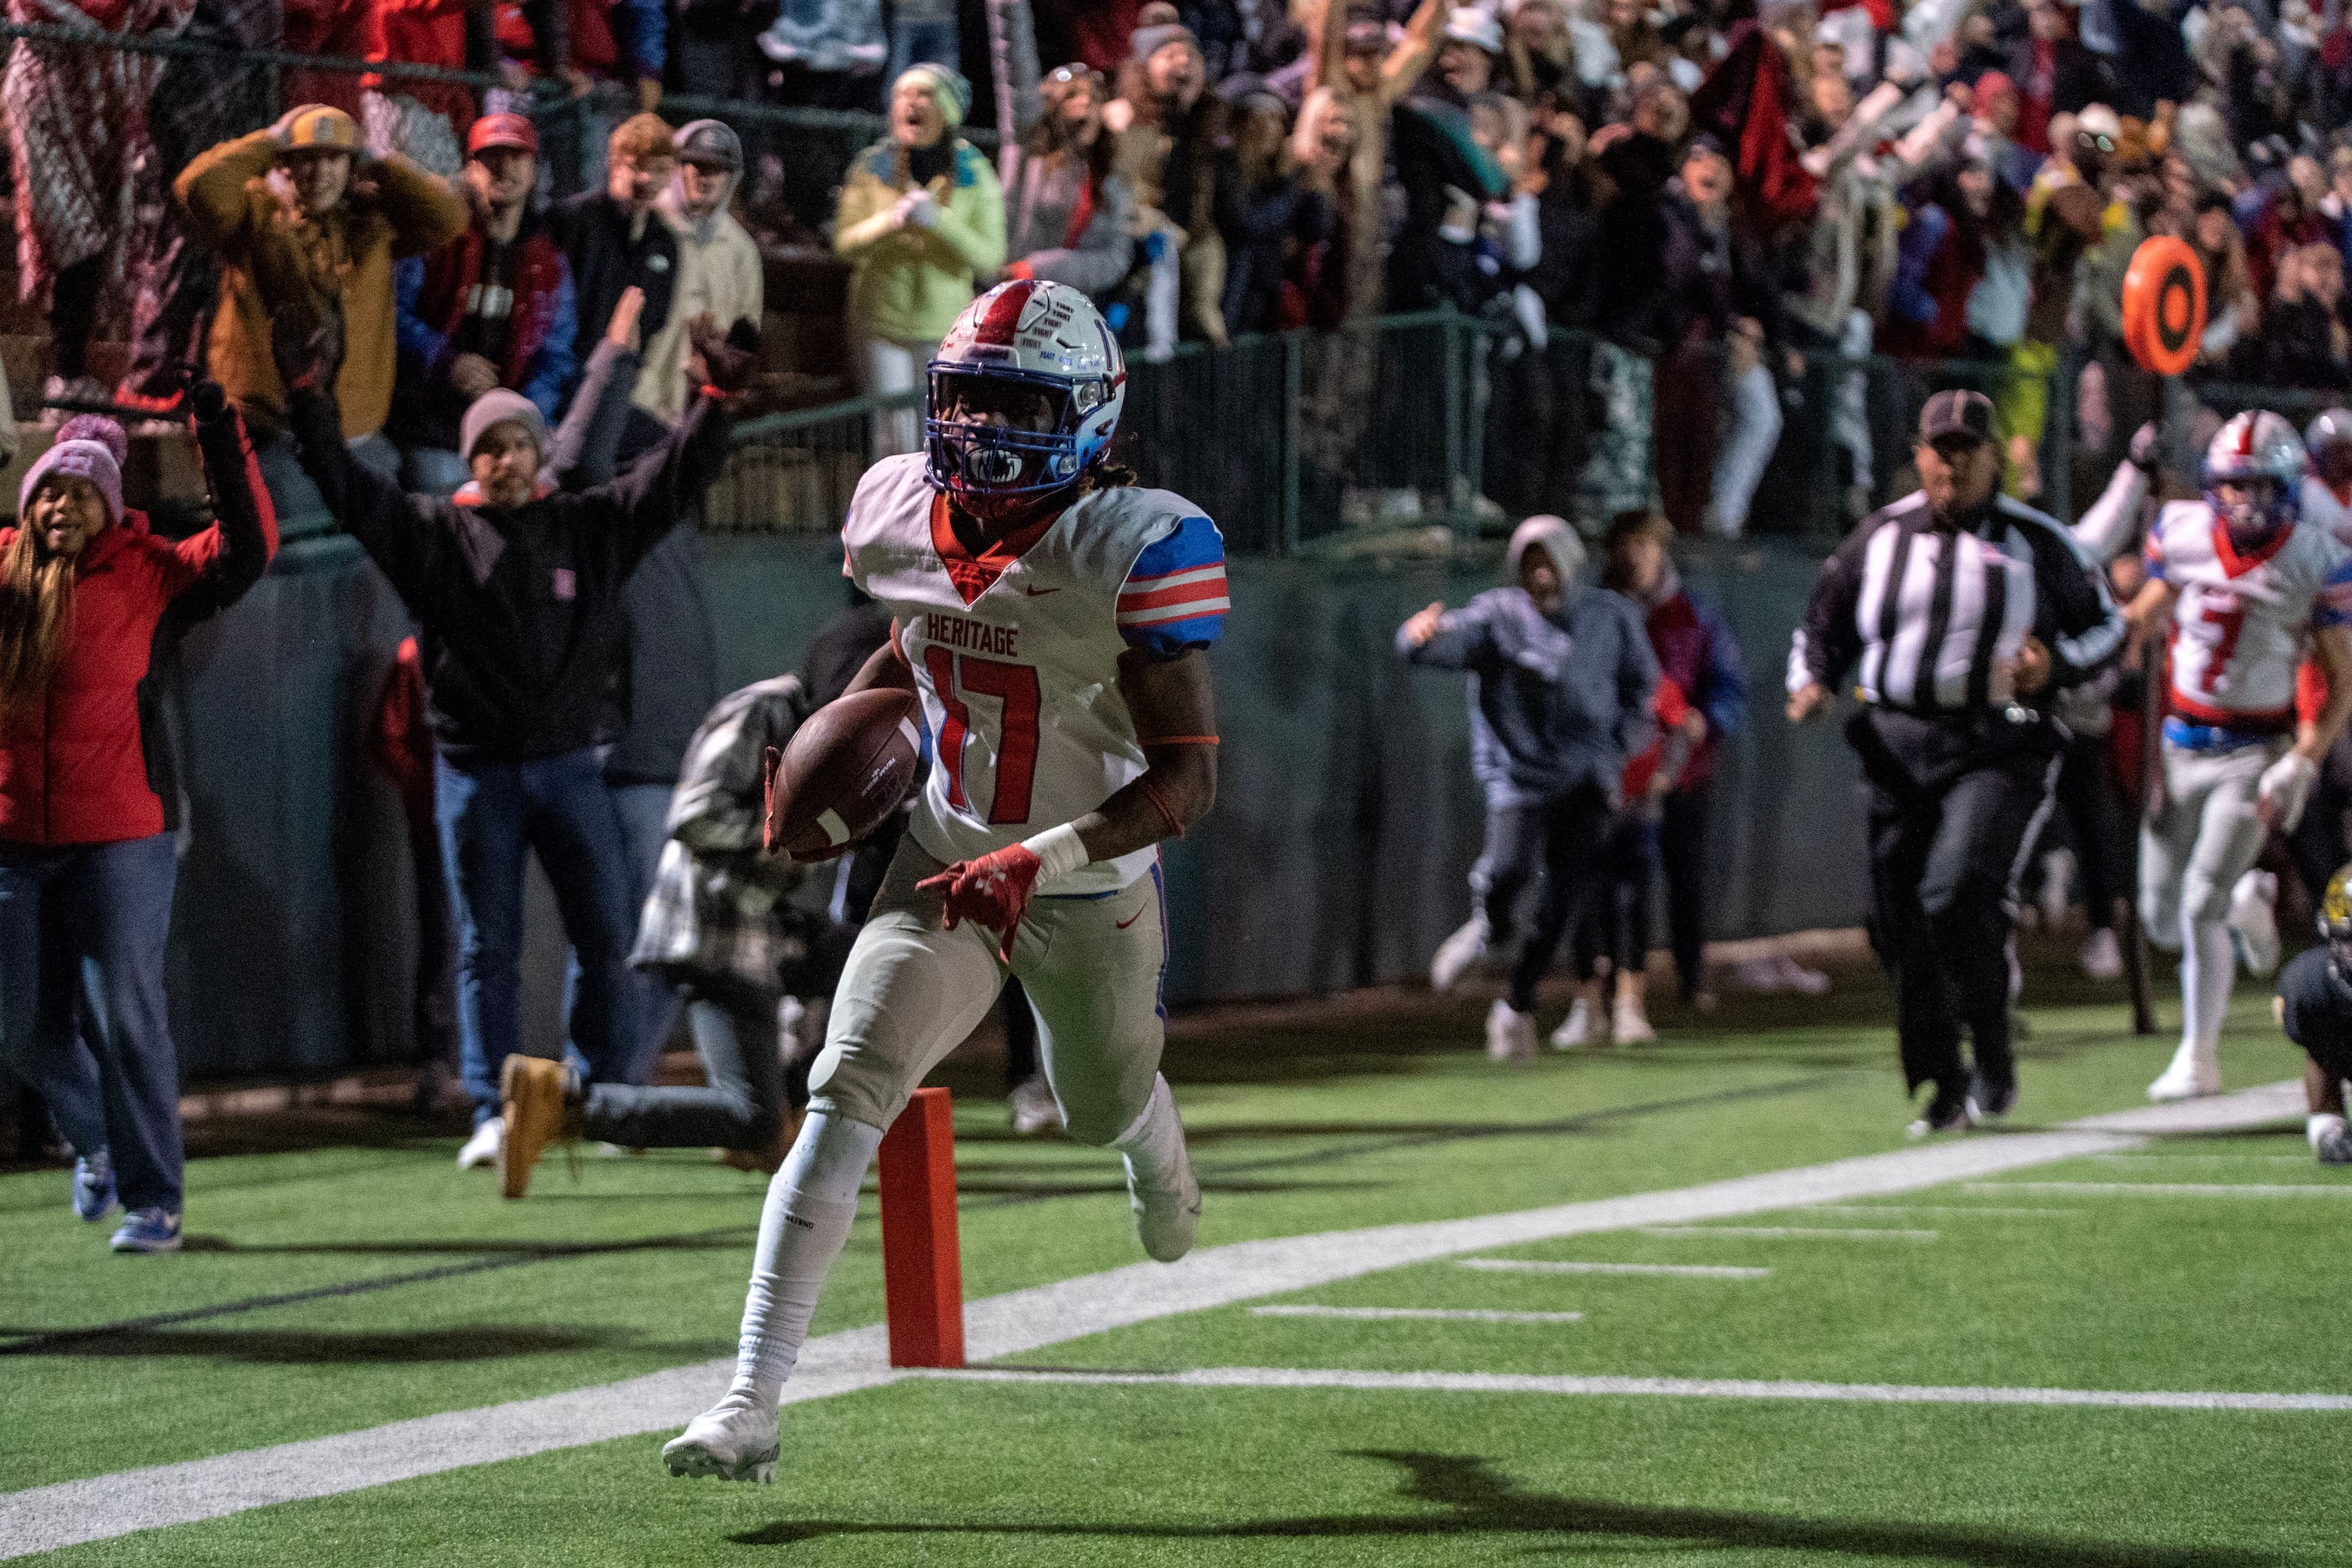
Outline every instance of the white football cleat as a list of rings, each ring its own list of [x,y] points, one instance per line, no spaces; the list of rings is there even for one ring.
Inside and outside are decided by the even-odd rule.
[[[773,1408],[757,1409],[753,1395],[731,1391],[715,1406],[695,1418],[679,1436],[664,1445],[661,1458],[674,1477],[700,1477],[773,1484],[780,1453],[778,1414]]]
[[[1829,991],[1831,981],[1826,973],[1805,966],[1790,954],[1782,953],[1776,959],[1785,988],[1807,995],[1820,995]]]
[[[2103,928],[2092,932],[2080,950],[2078,961],[2084,976],[2095,981],[2107,982],[2120,978],[2125,969],[2117,936],[2112,929]]]
[[[2282,948],[2274,914],[2277,884],[2276,874],[2256,868],[2242,875],[2232,889],[2226,922],[2240,959],[2250,974],[2257,978],[2267,977],[2276,970]]]
[[[2147,1087],[2147,1096],[2154,1103],[2170,1103],[2220,1093],[2221,1086],[2218,1064],[2210,1056],[2200,1056],[2184,1045],[2163,1074]]]
[[[1480,910],[1443,942],[1432,960],[1430,977],[1431,988],[1441,994],[1450,991],[1468,968],[1487,954],[1490,931],[1486,913]]]
[[[1536,1026],[1533,1014],[1515,1011],[1507,1000],[1498,998],[1492,1005],[1486,1022],[1486,1056],[1492,1061],[1523,1061],[1532,1059],[1536,1054]]]
[[[1658,1037],[1648,1020],[1643,1005],[1639,1001],[1620,1000],[1615,1004],[1612,1029],[1615,1043],[1620,1046],[1654,1044]]]
[[[1139,1241],[1147,1255],[1158,1262],[1173,1263],[1192,1250],[1202,1205],[1202,1194],[1185,1153],[1178,1171],[1179,1184],[1175,1188],[1140,1186],[1132,1157],[1125,1158],[1130,1202]]]
[[[1549,1044],[1554,1050],[1571,1050],[1600,1047],[1610,1043],[1598,1011],[1587,998],[1580,996],[1573,1002],[1568,1018],[1549,1036]],[[1490,1018],[1490,1055],[1494,1054],[1491,1047],[1492,1023]]]
[[[495,1165],[499,1163],[504,1142],[504,1123],[502,1118],[494,1116],[479,1123],[457,1154],[457,1166],[461,1170]]]

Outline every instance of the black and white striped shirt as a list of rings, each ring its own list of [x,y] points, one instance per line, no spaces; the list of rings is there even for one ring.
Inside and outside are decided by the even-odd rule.
[[[2125,625],[2099,574],[2056,521],[2004,496],[1939,529],[1923,492],[1914,492],[1865,519],[1822,565],[1791,652],[1788,681],[1791,692],[1814,680],[1833,690],[1851,670],[1857,698],[1866,703],[1926,714],[1957,714],[2007,706],[2014,698],[2007,674],[2029,632],[2052,654],[2051,687],[2063,689],[2090,677],[2115,658],[2124,643]]]

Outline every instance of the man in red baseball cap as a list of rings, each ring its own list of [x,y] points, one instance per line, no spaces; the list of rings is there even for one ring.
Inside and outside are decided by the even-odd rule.
[[[456,446],[465,408],[483,394],[503,386],[530,398],[552,427],[562,390],[573,374],[576,325],[573,285],[565,258],[533,206],[539,136],[526,116],[503,111],[482,116],[471,126],[461,182],[474,214],[467,233],[436,255],[401,262],[397,277],[400,382],[391,432],[404,455],[403,481],[409,489],[449,494],[466,480],[466,468]]]

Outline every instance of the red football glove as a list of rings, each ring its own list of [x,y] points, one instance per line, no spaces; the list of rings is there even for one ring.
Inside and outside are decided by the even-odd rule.
[[[943,927],[950,931],[966,920],[1002,935],[1001,955],[1009,963],[1012,944],[1042,868],[1038,855],[1023,845],[1013,845],[975,860],[960,862],[919,884],[919,890],[940,890],[944,900]]]

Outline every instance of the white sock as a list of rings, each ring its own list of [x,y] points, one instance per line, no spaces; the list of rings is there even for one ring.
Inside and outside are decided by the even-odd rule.
[[[833,1112],[810,1112],[783,1165],[772,1179],[762,1209],[758,1244],[740,1333],[738,1368],[730,1394],[748,1394],[772,1409],[798,1358],[829,1268],[845,1244],[856,1213],[860,1185],[882,1139],[881,1131]]]
[[[2326,1141],[2344,1132],[2347,1127],[2346,1117],[2331,1113],[2313,1113],[2307,1118],[2306,1128],[2307,1140],[2315,1152],[2318,1151]]]
[[[1153,1089],[1143,1111],[1112,1145],[1121,1151],[1135,1185],[1154,1190],[1176,1190],[1181,1186],[1181,1176],[1188,1163],[1181,1123],[1164,1076],[1156,1076]]]
[[[2210,1065],[2216,1059],[2219,1036],[2226,1016],[2237,964],[2230,933],[2224,921],[2198,920],[2184,908],[2181,917],[2183,945],[2180,968],[2184,1005],[2183,1058]]]

